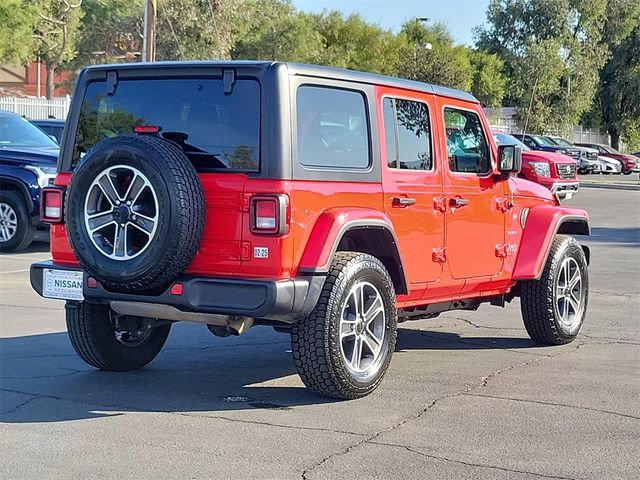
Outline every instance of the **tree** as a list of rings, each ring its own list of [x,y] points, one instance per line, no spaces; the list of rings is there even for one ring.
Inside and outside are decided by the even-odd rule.
[[[611,58],[601,72],[601,87],[599,99],[603,123],[611,137],[612,148],[619,148],[620,135],[627,130],[631,133],[640,130],[640,27],[636,27],[626,39],[613,48]]]
[[[444,24],[437,23],[433,25],[426,26],[416,20],[407,22],[403,26],[399,36],[405,43],[398,69],[398,75],[411,79],[469,91],[472,87],[474,74],[467,47],[455,44],[453,38]]]
[[[68,0],[38,0],[36,5],[38,17],[34,32],[34,37],[36,41],[36,51],[39,57],[46,65],[46,97],[49,99],[53,98],[55,86],[54,81],[54,73],[62,63],[72,60],[76,54],[76,44],[82,12],[80,8],[82,0],[76,0],[77,3],[73,3]]]
[[[599,118],[610,135],[613,148],[619,148],[620,138],[623,134],[627,143],[639,143],[640,131],[640,3],[635,0],[609,0],[604,28],[604,41],[610,53],[606,64],[600,73],[600,86],[594,110],[589,116]]]
[[[608,0],[491,0],[487,13],[488,26],[476,32],[478,47],[499,56],[505,63],[509,84],[507,101],[518,107],[521,121],[525,123],[532,120],[537,130],[560,133],[566,130],[590,109],[598,84],[598,72],[606,59],[606,51],[601,42]]]
[[[25,63],[33,57],[33,31],[36,18],[36,11],[32,3],[21,0],[0,0],[0,63],[7,63],[16,65]]]
[[[237,41],[239,21],[244,14],[243,3],[232,0],[166,0],[158,2],[156,46],[157,58],[161,60],[218,59],[229,59],[233,48]]]
[[[295,11],[288,0],[257,0],[246,3],[245,16],[242,20],[239,35],[239,40],[233,48],[233,58],[240,59],[250,59],[292,61],[307,63],[318,63],[320,59],[320,53],[322,49],[322,38],[315,28],[311,17]]]
[[[470,58],[473,71],[473,81],[471,89],[472,92],[485,107],[498,108],[502,106],[502,102],[506,92],[507,79],[504,73],[504,62],[497,55],[484,52],[479,50],[470,51]]]
[[[82,7],[84,14],[81,23],[78,44],[78,55],[74,62],[74,66],[82,66],[87,64],[108,63],[137,60],[141,52],[142,44],[144,0],[84,0]]]
[[[345,17],[337,11],[326,11],[321,14],[311,15],[316,29],[321,36],[322,44],[318,63],[325,65],[384,74],[396,74],[399,61],[399,53],[404,46],[402,40],[380,27],[366,22],[361,16],[354,14]]]

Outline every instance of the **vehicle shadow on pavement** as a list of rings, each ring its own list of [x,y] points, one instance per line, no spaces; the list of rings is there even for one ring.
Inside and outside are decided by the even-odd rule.
[[[221,339],[214,337],[201,325],[176,325],[171,333],[168,343],[158,357],[142,370],[130,372],[103,372],[86,365],[77,357],[70,344],[66,332],[0,339],[0,421],[11,423],[56,422],[87,419],[127,412],[174,412],[185,413],[228,412],[251,409],[288,409],[296,406],[332,402],[308,391],[297,376],[290,351],[289,337],[265,327],[258,327],[244,336]]]
[[[463,336],[456,333],[437,331],[428,331],[400,328],[398,330],[398,335],[396,345],[396,351],[413,350],[480,350],[487,349],[489,350],[525,348],[540,348],[540,346],[527,337],[483,336]]]
[[[608,227],[593,227],[591,230],[591,235],[585,238],[585,241],[590,242],[625,244],[640,247],[640,228],[636,227],[606,228]]]

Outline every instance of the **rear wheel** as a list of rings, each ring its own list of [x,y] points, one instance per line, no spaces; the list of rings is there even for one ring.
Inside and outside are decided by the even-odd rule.
[[[155,319],[136,317],[119,317],[106,305],[83,303],[66,303],[66,320],[69,337],[74,348],[80,357],[90,365],[103,370],[114,371],[125,371],[139,369],[145,366],[155,358],[165,343],[171,327],[171,323],[155,326]]]
[[[0,251],[6,252],[20,250],[28,247],[32,242],[35,234],[36,228],[32,223],[25,203],[21,196],[15,191],[5,191],[0,194]]]
[[[382,263],[373,256],[355,252],[340,252],[336,255],[317,305],[311,314],[301,319],[292,326],[292,350],[296,367],[305,385],[320,395],[342,399],[350,399],[362,397],[373,391],[380,383],[390,363],[396,340],[397,316],[394,287],[388,273]]]
[[[525,327],[531,338],[538,343],[546,345],[557,345],[569,343],[574,340],[581,328],[586,314],[588,299],[588,274],[586,257],[581,247],[573,237],[558,234],[554,239],[541,278],[537,280],[521,282],[521,309]]]

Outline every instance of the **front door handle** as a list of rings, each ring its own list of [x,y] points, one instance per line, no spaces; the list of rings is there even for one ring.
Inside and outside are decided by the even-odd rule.
[[[415,198],[405,197],[393,197],[392,200],[392,206],[397,207],[407,207],[416,203],[416,199]]]
[[[454,197],[450,199],[450,203],[452,207],[460,207],[465,206],[469,204],[469,200],[464,198],[458,197]]]

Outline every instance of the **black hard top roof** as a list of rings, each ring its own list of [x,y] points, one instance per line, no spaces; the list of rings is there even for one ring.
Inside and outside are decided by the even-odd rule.
[[[113,69],[118,70],[148,68],[197,68],[216,67],[220,68],[239,67],[249,67],[264,70],[280,67],[285,67],[291,75],[299,75],[347,81],[375,85],[381,85],[427,93],[476,103],[480,103],[474,96],[469,93],[459,90],[400,78],[339,68],[286,62],[256,61],[232,60],[234,61],[173,61],[146,63],[133,63],[91,66],[85,70],[106,70]]]

